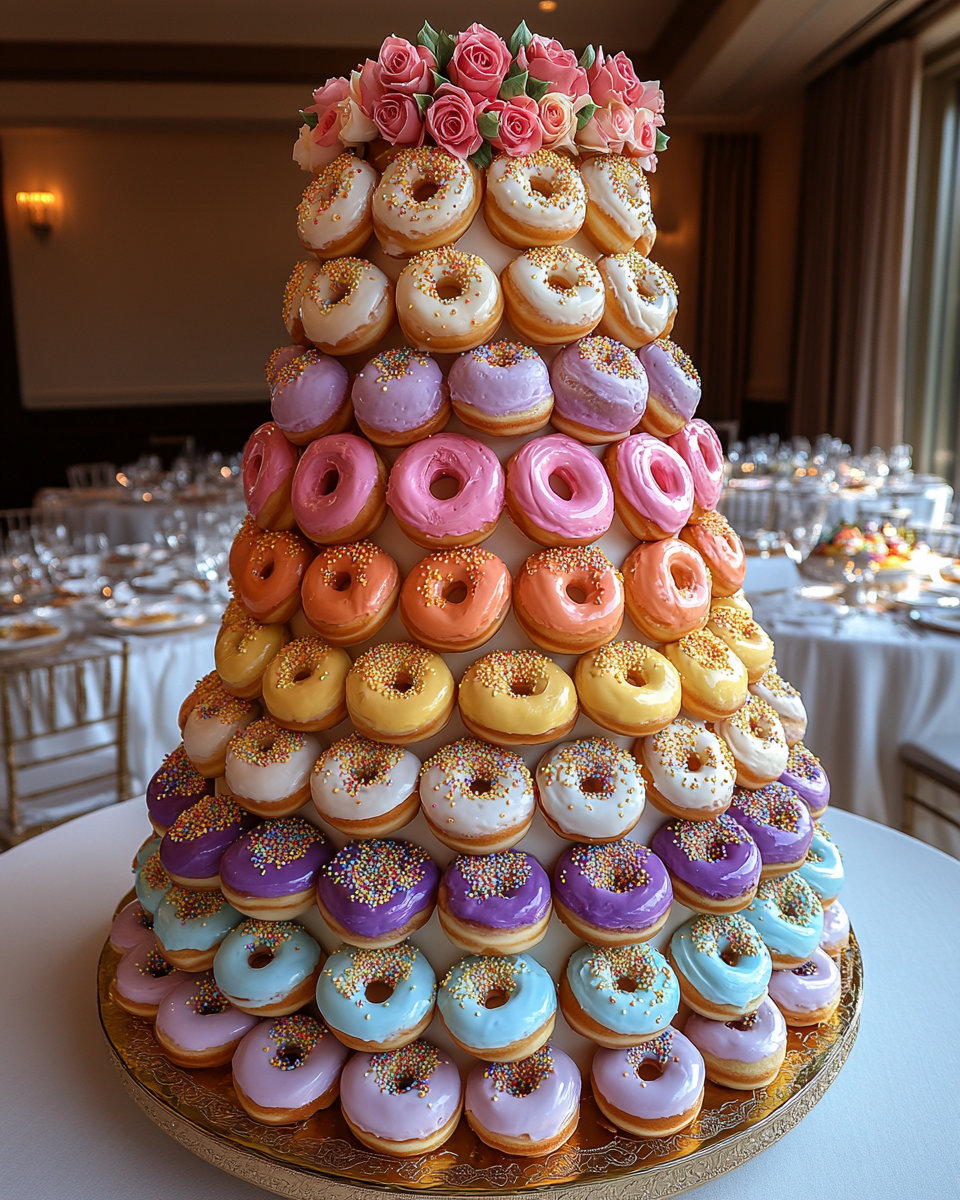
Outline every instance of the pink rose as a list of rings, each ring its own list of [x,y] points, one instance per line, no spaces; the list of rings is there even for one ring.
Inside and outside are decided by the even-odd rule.
[[[464,159],[478,150],[483,140],[478,130],[474,103],[465,90],[452,84],[443,84],[436,92],[433,104],[428,109],[426,115],[426,129],[437,145],[456,157]]]
[[[572,98],[588,93],[587,72],[579,66],[575,53],[566,49],[555,39],[547,39],[535,34],[529,45],[518,52],[518,62],[522,69],[527,70],[531,78],[549,83],[549,93],[561,93]]]
[[[615,100],[602,107],[598,107],[592,118],[577,135],[576,140],[581,147],[601,153],[630,154],[634,143],[634,114],[632,109],[622,102]]]
[[[514,157],[535,153],[543,145],[543,129],[540,123],[538,103],[530,97],[524,95],[505,101],[496,100],[483,102],[477,106],[477,115],[483,112],[496,113],[499,117],[499,127],[497,136],[490,139],[491,145]]]
[[[637,103],[636,107],[649,109],[654,114],[655,124],[659,127],[665,123],[663,115],[665,105],[663,93],[660,89],[658,80],[656,81],[648,81],[641,84],[642,91]]]
[[[655,116],[649,109],[641,108],[635,112],[634,120],[633,145],[631,155],[633,157],[644,158],[656,152],[657,128]]]
[[[323,87],[314,92],[314,104],[304,111],[317,114],[317,124],[313,132],[313,140],[317,146],[330,147],[338,142],[342,116],[339,103],[348,98],[350,87],[348,81],[341,76],[327,81]]]
[[[577,153],[574,141],[577,130],[577,120],[574,102],[563,93],[549,93],[539,102],[540,120],[543,131],[543,147],[552,150],[566,149]]]
[[[480,24],[474,23],[463,33],[458,34],[455,47],[447,72],[453,82],[474,97],[492,99],[496,97],[509,68],[511,59],[509,51],[500,37]]]
[[[636,106],[643,92],[643,87],[637,77],[630,59],[621,52],[611,58],[605,58],[601,46],[593,64],[587,72],[591,99],[601,107],[615,100]]]
[[[385,90],[381,82],[379,64],[367,59],[359,70],[353,74],[357,77],[357,100],[364,115],[371,119],[376,102],[381,98]]]
[[[412,96],[394,92],[388,92],[374,103],[373,120],[383,138],[392,145],[413,146],[421,146],[424,136],[423,121],[418,104]]]
[[[432,71],[436,66],[436,61],[430,50],[422,46],[416,46],[402,38],[390,36],[384,40],[378,56],[379,82],[385,92],[403,93],[407,95],[432,93],[433,88]]]

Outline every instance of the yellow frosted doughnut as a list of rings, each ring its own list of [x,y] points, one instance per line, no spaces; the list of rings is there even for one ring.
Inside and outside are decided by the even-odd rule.
[[[681,702],[681,682],[677,671],[662,654],[639,642],[612,642],[580,657],[575,670],[575,679],[581,707],[589,717],[604,728],[616,733],[639,737],[653,734],[669,725],[679,713]]]
[[[286,626],[278,623],[263,625],[247,615],[236,600],[230,600],[224,613],[214,649],[215,665],[225,690],[233,695],[245,698],[258,697],[262,691],[262,680],[265,669],[289,639]]]
[[[403,745],[421,740],[440,731],[452,715],[456,698],[456,686],[448,667],[440,655],[411,642],[382,643],[373,647],[357,659],[346,678],[346,704],[351,719],[359,731],[369,738],[390,744]]]
[[[712,721],[720,720],[731,716],[741,708],[747,698],[748,678],[745,666],[729,647],[713,634],[704,629],[689,634],[677,641],[665,645],[664,653],[679,673],[682,687],[682,706],[693,716]]]
[[[461,716],[466,727],[477,736],[503,746],[545,743],[562,737],[572,729],[578,715],[577,693],[573,681],[548,657],[535,650],[497,650],[472,664],[462,677],[459,696]]]
[[[712,607],[706,628],[728,646],[743,663],[747,670],[748,681],[751,685],[760,681],[772,661],[774,650],[773,642],[760,625],[740,609],[732,606]]]
[[[263,698],[269,713],[280,726],[297,731],[314,731],[329,728],[345,719],[344,683],[351,664],[349,656],[343,649],[331,646],[317,635],[299,638],[289,643],[275,656],[263,674]]]

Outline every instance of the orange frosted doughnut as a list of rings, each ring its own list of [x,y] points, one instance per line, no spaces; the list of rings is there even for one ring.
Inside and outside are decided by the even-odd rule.
[[[229,553],[228,564],[230,575],[234,580],[238,577],[252,550],[262,535],[262,531],[248,513],[244,518],[239,530],[235,536]]]
[[[265,532],[259,537],[242,560],[235,579],[238,600],[246,613],[263,624],[281,623],[290,619],[300,606],[300,588],[303,577],[313,556],[312,551],[305,539],[293,532]]]
[[[533,554],[524,563],[516,577],[514,599],[515,614],[521,627],[536,644],[549,651],[557,653],[581,653],[595,649],[614,638],[622,625],[624,606],[623,578],[598,546],[582,547],[554,547]]]
[[[338,646],[351,645],[371,637],[380,630],[394,610],[400,590],[400,577],[396,562],[382,549],[368,540],[335,545],[322,549],[307,570],[302,583],[301,594],[304,615],[308,624],[328,642]]]
[[[677,640],[689,633],[704,627],[710,615],[711,595],[710,574],[703,560],[694,548],[676,538],[641,543],[629,554],[622,567],[628,614],[640,631],[651,640],[663,642]]]
[[[512,590],[512,581],[506,565],[494,554],[475,546],[441,549],[424,557],[407,576],[400,592],[399,615],[411,635],[419,642],[433,650],[444,652],[468,651],[483,645],[499,630],[509,610]]]
[[[688,524],[680,532],[679,537],[698,551],[711,573],[713,596],[731,596],[741,588],[745,577],[746,565],[745,554],[742,542],[725,517],[714,511],[705,511],[695,524]]]

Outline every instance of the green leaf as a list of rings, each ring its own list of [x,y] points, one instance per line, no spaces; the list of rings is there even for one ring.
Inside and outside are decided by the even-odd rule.
[[[524,73],[524,69],[515,58],[512,62],[507,74],[506,78],[511,78]]]
[[[427,94],[417,93],[413,97],[417,104],[422,116],[433,102],[433,97]]]
[[[660,153],[666,150],[670,138],[659,127],[656,134],[656,141],[655,152]]]
[[[550,85],[549,81],[541,80],[529,77],[526,86],[526,94],[530,96],[538,102],[546,95],[549,89]]]
[[[434,70],[432,72],[435,88],[436,89],[443,85],[451,82],[448,78]]]
[[[516,56],[521,46],[525,48],[529,45],[532,39],[532,35],[525,22],[523,19],[510,37],[508,41],[508,47],[512,56]]]
[[[579,66],[588,71],[595,61],[596,55],[594,48],[591,44],[586,47],[579,60]]]
[[[583,129],[593,116],[597,109],[597,105],[591,102],[589,102],[580,109],[577,114],[577,128],[578,132]]]
[[[478,168],[484,170],[491,164],[493,157],[493,151],[489,143],[484,142],[478,150],[473,154],[469,156],[469,161]]]
[[[453,54],[456,44],[456,38],[442,30],[439,35],[437,47],[435,54],[439,68],[442,72],[449,62]]]
[[[314,112],[306,112],[303,110],[299,110],[299,114],[304,124],[308,125],[312,129],[316,128],[318,121],[318,115]]]
[[[417,37],[418,44],[428,49],[436,58],[439,35],[426,20]]]
[[[490,140],[498,136],[500,124],[500,117],[499,113],[489,111],[480,114],[477,119],[478,130],[485,139]]]
[[[524,71],[519,74],[506,78],[503,82],[499,91],[499,98],[503,100],[507,100],[524,95],[528,79],[528,73]]]

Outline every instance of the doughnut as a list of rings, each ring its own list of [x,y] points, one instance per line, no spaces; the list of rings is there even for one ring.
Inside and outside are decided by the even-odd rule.
[[[774,971],[769,984],[769,994],[780,1010],[788,1027],[804,1028],[828,1021],[838,1009],[842,991],[841,979],[838,967],[831,957],[818,947],[812,953],[808,961],[792,969]]]
[[[318,884],[317,904],[321,915],[333,932],[351,944],[374,949],[395,945],[426,923],[433,911],[439,882],[439,871],[424,848],[411,842],[393,839],[350,841],[322,870]]]
[[[810,885],[820,898],[823,907],[827,910],[835,901],[844,884],[844,871],[841,853],[826,829],[819,821],[815,821],[812,839],[804,862],[798,870],[799,874]]]
[[[761,881],[754,899],[742,914],[756,928],[770,953],[774,971],[801,966],[820,944],[824,928],[823,910],[818,897],[811,887],[795,873],[781,878],[772,878]]]
[[[582,163],[580,172],[587,200],[584,230],[598,249],[605,254],[623,253],[635,248],[642,254],[648,254],[653,246],[657,233],[652,212],[649,186],[645,173],[636,159],[614,154],[599,154]]]
[[[469,350],[487,341],[499,328],[504,312],[504,300],[498,276],[481,257],[446,247],[419,252],[405,267],[396,284],[397,318],[406,341],[419,350],[453,353]]]
[[[262,677],[267,666],[289,639],[289,633],[283,624],[262,624],[248,616],[237,600],[231,599],[224,613],[214,648],[214,657],[216,669],[225,690],[231,694],[243,698],[256,698],[262,694]]]
[[[436,1149],[449,1139],[456,1128],[462,1111],[462,1085],[458,1069],[449,1057],[430,1043],[419,1040],[395,1051],[370,1055],[358,1052],[347,1062],[340,1079],[341,1110],[348,1127],[361,1144],[379,1152],[399,1157],[417,1157]]]
[[[231,736],[259,717],[260,705],[254,700],[238,698],[227,692],[215,670],[200,680],[181,706],[179,722],[182,733],[184,752],[195,769],[205,778],[215,778],[224,774],[226,749]]]
[[[849,945],[850,939],[850,922],[845,910],[839,901],[835,901],[823,911],[823,933],[820,944],[821,948],[833,957],[839,957]]]
[[[304,331],[301,316],[301,301],[319,269],[319,263],[313,258],[307,261],[298,262],[294,267],[285,287],[283,295],[281,317],[292,341],[305,347],[309,347],[309,339]]]
[[[219,866],[226,849],[244,832],[254,824],[254,819],[230,796],[207,796],[183,812],[162,837],[159,852],[161,863],[173,882],[182,887],[220,892]]]
[[[422,765],[419,786],[421,809],[433,835],[443,844],[461,853],[484,855],[509,850],[529,831],[536,806],[532,779],[521,757],[509,751],[472,738],[463,738],[440,749]]]
[[[591,1064],[591,1085],[599,1109],[606,1118],[619,1128],[639,1137],[662,1138],[677,1133],[692,1123],[702,1107],[706,1074],[703,1059],[696,1047],[682,1034],[671,1027],[655,1039],[629,1049],[598,1048]]]
[[[188,971],[207,971],[212,965],[217,949],[230,930],[242,922],[243,916],[227,902],[220,891],[200,891],[172,885],[158,905],[154,920],[154,930],[165,958],[176,967]]]
[[[441,652],[462,652],[476,649],[490,639],[501,627],[509,611],[513,587],[509,571],[501,559],[477,546],[459,546],[435,551],[422,559],[407,576],[400,591],[399,617],[413,638],[429,648]]]
[[[573,681],[550,659],[536,651],[522,649],[495,651],[475,661],[465,672],[459,686],[460,715],[466,728],[476,736],[502,746],[535,745],[556,740],[572,730],[578,715],[577,693]]]
[[[725,460],[719,437],[707,422],[697,418],[691,420],[679,431],[668,438],[668,443],[687,464],[694,482],[694,509],[692,517],[694,521],[701,519],[705,512],[715,509],[723,490]]]
[[[395,745],[406,745],[435,735],[447,724],[456,705],[457,688],[449,669],[440,655],[411,642],[393,642],[376,645],[359,657],[348,672],[345,687],[346,706],[350,717],[360,733],[375,740]]]
[[[625,438],[637,424],[646,407],[648,386],[645,371],[636,356],[619,342],[600,336],[583,338],[564,347],[554,358],[550,372],[555,401],[552,422],[556,429],[589,444],[616,442]]]
[[[596,264],[605,292],[605,305],[597,330],[602,334],[615,339],[634,350],[657,339],[669,336],[676,318],[678,289],[673,275],[634,249],[624,253],[602,257]]]
[[[155,915],[157,910],[164,897],[174,884],[162,865],[159,855],[159,845],[160,839],[156,839],[157,848],[137,869],[135,875],[135,891],[138,902],[152,919]]]
[[[288,1016],[314,998],[322,957],[320,946],[301,925],[288,921],[247,919],[230,931],[217,950],[213,964],[214,979],[221,992],[234,1007],[260,1017]]]
[[[664,655],[639,642],[612,642],[582,656],[577,663],[574,675],[581,708],[588,717],[604,728],[616,733],[637,737],[647,736],[669,725],[679,713],[681,701],[681,680],[676,670]]]
[[[296,358],[306,353],[306,349],[303,345],[292,344],[280,347],[273,351],[263,366],[268,389],[272,390],[277,377],[282,369]]]
[[[714,595],[711,599],[711,611],[713,608],[732,607],[748,616],[753,616],[753,609],[742,588],[741,588],[729,596],[723,597]]]
[[[647,790],[647,797],[656,809],[669,816],[688,821],[712,821],[728,809],[732,800],[736,778],[736,765],[732,754],[724,741],[701,723],[679,715],[672,723],[659,732],[638,741],[634,749]]]
[[[745,703],[748,693],[748,679],[746,669],[740,659],[719,639],[705,630],[700,629],[664,646],[664,654],[679,674],[682,691],[682,706],[690,715],[709,721],[718,721],[733,716]]]
[[[642,542],[625,558],[622,568],[627,613],[643,635],[653,641],[662,642],[674,641],[704,627],[710,615],[710,577],[703,560],[693,548],[671,536],[660,541]]]
[[[735,1019],[756,1011],[765,997],[772,970],[770,955],[758,933],[741,912],[721,915],[696,915],[676,931],[670,940],[669,955],[678,979],[682,998],[693,1011],[715,1020]]]
[[[189,978],[188,974],[175,968],[164,958],[155,936],[151,932],[146,940],[142,940],[124,953],[117,966],[116,974],[110,985],[110,997],[125,1011],[135,1016],[150,1020],[155,1019],[159,1005],[170,990]]]
[[[620,946],[649,941],[664,927],[672,904],[672,886],[664,866],[653,852],[636,841],[626,839],[601,845],[579,845],[565,848],[556,862],[553,875],[553,897],[557,917],[576,935],[592,945]]]
[[[221,889],[226,899],[242,914],[263,921],[293,919],[312,909],[320,869],[332,858],[334,851],[321,832],[307,821],[293,817],[266,821],[247,832],[227,849],[220,864]]]
[[[408,347],[383,351],[367,363],[354,380],[352,390],[354,415],[362,433],[376,444],[386,446],[405,446],[443,429],[450,417],[448,388],[441,369],[430,355]]]
[[[673,818],[656,832],[650,844],[669,872],[675,899],[694,911],[725,914],[741,911],[752,901],[761,877],[762,858],[757,846],[747,831],[736,822],[730,814],[725,813],[711,821],[695,821]]]
[[[196,978],[180,983],[165,995],[158,1009],[154,1032],[160,1047],[176,1065],[195,1069],[228,1065],[243,1038],[257,1023],[257,1018],[232,1006],[218,989],[209,971]]]
[[[381,270],[365,259],[354,257],[341,257],[321,263],[301,298],[300,317],[305,336],[317,349],[338,357],[367,351],[383,338],[393,324],[396,314],[393,285]]]
[[[591,333],[603,316],[604,294],[602,279],[596,267],[587,257],[566,246],[541,247],[531,249],[514,259],[502,272],[501,279],[506,316],[512,327],[523,338],[537,345],[564,345]]]
[[[550,749],[539,762],[536,772],[537,798],[544,819],[554,832],[565,840],[593,844],[612,842],[624,837],[634,828],[644,809],[645,788],[632,755],[607,738],[594,737],[561,744]]]
[[[489,1062],[513,1062],[531,1055],[547,1042],[553,1032],[557,1009],[557,991],[551,976],[537,961],[526,954],[504,956],[465,956],[448,971],[438,987],[437,1008],[441,1023],[458,1049]]]
[[[481,345],[459,356],[451,366],[448,376],[449,394],[454,413],[468,427],[492,436],[515,436],[532,433],[546,425],[553,409],[553,395],[548,368],[540,356],[532,347],[514,341],[499,341]]]
[[[233,1086],[239,1104],[250,1117],[262,1124],[283,1125],[301,1122],[333,1103],[338,1095],[340,1073],[349,1053],[323,1024],[304,1012],[270,1020],[263,1020],[247,1033],[234,1053],[232,1061]]]
[[[435,1013],[436,979],[432,967],[420,950],[407,940],[397,945],[378,949],[369,949],[343,944],[327,958],[316,987],[316,1002],[323,1018],[339,1040],[350,1049],[367,1052],[395,1050],[417,1039],[428,1027]]]
[[[437,147],[421,147],[403,150],[391,161],[374,193],[372,209],[374,229],[385,253],[395,257],[406,257],[433,248],[452,245],[470,226],[482,200],[481,179],[478,172],[467,162]]]
[[[380,457],[368,442],[354,434],[342,433],[314,440],[307,448],[300,460],[293,481],[291,496],[292,507],[299,529],[313,542],[325,545],[362,540],[378,528],[386,515],[385,496],[387,469]]]
[[[532,855],[513,850],[489,855],[460,855],[449,864],[441,877],[437,905],[440,924],[449,941],[459,949],[476,954],[510,955],[522,953],[542,941],[546,934],[552,909],[550,883],[545,871]]]
[[[283,729],[299,733],[312,732],[329,728],[346,718],[345,681],[352,662],[344,649],[330,646],[319,636],[314,635],[296,639],[285,646],[268,666],[263,679],[264,703],[274,723]],[[316,739],[307,738],[306,743],[319,755],[320,746]],[[280,746],[288,746],[292,752],[296,742],[281,738]]]
[[[291,502],[291,487],[298,459],[297,449],[287,438],[276,423],[268,422],[259,426],[250,436],[244,448],[241,467],[241,479],[248,512],[260,528],[266,530],[288,530],[296,527]]]
[[[307,541],[296,532],[264,532],[252,546],[234,579],[237,599],[248,616],[263,624],[283,623],[290,619],[300,606],[300,585],[313,553]]]
[[[752,617],[731,606],[724,605],[711,610],[706,628],[721,640],[740,658],[747,670],[749,685],[757,685],[763,677],[773,658],[774,648],[772,640]]]
[[[345,151],[319,171],[305,190],[298,209],[297,233],[304,248],[321,260],[354,254],[361,249],[373,233],[372,208],[373,195],[379,181],[378,171],[369,163]]]
[[[596,649],[616,636],[622,626],[624,607],[624,579],[598,546],[584,547],[550,547],[528,557],[518,572],[514,586],[514,614],[522,630],[541,648],[556,653],[581,653]]]
[[[748,790],[738,786],[735,790],[731,814],[756,842],[764,865],[762,877],[768,878],[799,869],[803,865],[814,834],[814,821],[807,807],[789,786],[777,781],[755,790]]]
[[[159,849],[161,839],[161,835],[153,834],[142,843],[137,852],[131,865],[131,869],[135,874]]]
[[[484,218],[489,231],[502,243],[518,249],[557,245],[567,241],[578,233],[586,216],[587,199],[580,173],[569,157],[542,149],[531,154],[518,156],[498,155],[487,169],[484,202]]]
[[[287,623],[287,629],[292,639],[313,635],[316,632],[306,619],[302,605]],[[302,599],[302,585],[301,586],[301,601]]]
[[[696,549],[704,560],[711,574],[712,593],[714,597],[731,596],[742,588],[746,570],[746,559],[742,542],[725,517],[715,511],[705,511],[697,515],[696,522],[686,525],[679,533],[680,537]]]
[[[137,900],[132,900],[117,913],[112,922],[109,937],[110,946],[117,952],[122,954],[143,942],[153,940],[153,915]]]
[[[511,518],[524,535],[543,547],[588,545],[604,535],[610,527],[614,514],[613,493],[606,473],[597,457],[572,437],[561,434],[554,434],[529,441],[510,458],[507,465],[505,501]]]
[[[296,446],[305,446],[317,438],[339,432],[349,423],[351,412],[349,377],[347,371],[339,361],[311,348],[288,362],[275,372],[271,386],[271,413],[274,422],[289,442]]]
[[[377,634],[395,610],[400,591],[400,578],[397,564],[388,553],[369,541],[359,541],[322,548],[306,571],[301,588],[303,613],[307,627],[333,646],[353,645]]]
[[[647,405],[640,422],[643,431],[663,439],[681,434],[693,417],[701,397],[701,385],[700,378],[692,361],[679,346],[665,336],[646,343],[639,349],[637,356],[647,375],[649,391]],[[721,450],[719,458],[720,476],[722,482],[723,455]],[[692,465],[678,447],[674,446],[685,460]],[[704,422],[698,423],[708,429]]]
[[[703,1056],[707,1078],[718,1085],[738,1090],[750,1090],[767,1087],[776,1079],[785,1056],[787,1041],[787,1030],[782,1014],[770,998],[766,996],[756,1011],[729,1022],[711,1020],[696,1013],[689,1015],[683,1033],[697,1048]]]
[[[334,828],[352,838],[383,837],[408,824],[419,812],[418,780],[421,764],[419,758],[407,749],[369,740],[356,732],[329,746],[315,765],[311,781],[311,792],[314,805],[321,818]]]
[[[166,757],[147,785],[146,800],[148,815],[155,832],[162,836],[166,831],[183,812],[201,799],[214,794],[214,780],[204,778],[191,763],[182,743]]]
[[[780,719],[770,705],[753,695],[748,695],[744,705],[732,716],[716,723],[717,732],[727,744],[736,762],[737,782],[741,788],[752,789],[762,788],[778,779],[786,767],[789,753]]]
[[[573,1060],[559,1048],[547,1045],[525,1059],[509,1063],[477,1063],[468,1075],[465,1092],[465,1111],[468,1123],[482,1142],[501,1152],[522,1157],[541,1157],[559,1148],[572,1136],[579,1123],[581,1084],[580,1072]]]
[[[496,456],[487,446],[473,438],[457,434],[436,434],[404,449],[391,469],[386,500],[402,532],[416,544],[428,549],[477,544],[490,536],[495,529],[504,505],[504,473]]]
[[[781,721],[788,746],[793,747],[802,741],[807,727],[807,715],[799,692],[793,685],[782,679],[776,669],[776,662],[771,658],[768,668],[759,679],[751,682],[750,692],[767,703],[775,710]],[[827,785],[827,794],[829,797],[829,785]]]
[[[235,579],[243,567],[260,537],[262,532],[251,516],[247,513],[231,544],[228,559],[228,567],[231,578]]]
[[[658,540],[675,536],[683,530],[690,516],[693,503],[693,483],[689,470],[681,457],[665,443],[649,434],[639,433],[613,444],[606,451],[604,460],[613,488],[616,511],[629,531],[640,541]]]
[[[662,954],[647,943],[631,945],[599,947],[583,945],[571,954],[560,982],[559,1004],[566,1021],[574,1031],[602,1046],[629,1048],[655,1038],[669,1026],[679,1009],[680,993],[675,974]]]

